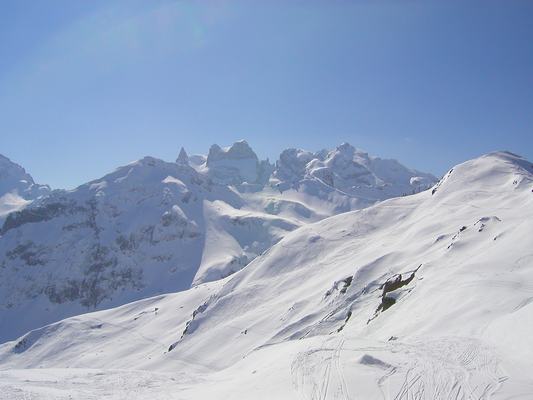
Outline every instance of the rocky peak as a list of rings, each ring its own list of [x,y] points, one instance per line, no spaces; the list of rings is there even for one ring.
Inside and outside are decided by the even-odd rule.
[[[23,167],[0,154],[0,197],[9,193],[15,194],[26,199],[31,199],[50,192],[50,188],[46,185],[39,185],[35,183],[31,175],[27,173]]]
[[[258,161],[258,157],[249,145],[245,140],[241,140],[236,142],[230,147],[222,148],[219,145],[215,144],[211,146],[207,159],[207,164],[208,166],[214,162],[222,160],[231,160],[252,159]]]
[[[181,149],[177,159],[176,158],[176,163],[182,165],[189,165],[189,159],[188,155],[183,147],[181,147]]]
[[[367,166],[371,158],[367,153],[357,148],[346,142],[344,142],[334,150],[330,151],[324,159],[325,162],[329,164],[335,164],[339,163],[342,164],[347,162],[350,163],[356,163]]]
[[[274,172],[275,178],[279,179],[282,181],[295,181],[301,179],[306,175],[306,165],[314,159],[313,153],[301,149],[291,148],[283,151],[280,155],[280,157],[276,164],[276,171]]]
[[[260,180],[261,173],[259,160],[256,154],[245,140],[236,141],[231,147],[222,148],[215,144],[211,146],[206,162],[210,176],[216,182],[224,184],[229,184],[256,183]]]

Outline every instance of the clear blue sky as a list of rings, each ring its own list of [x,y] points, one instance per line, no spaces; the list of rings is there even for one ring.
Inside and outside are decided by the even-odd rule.
[[[52,0],[48,1],[4,0],[0,4],[0,152],[23,165],[39,181],[57,187],[74,187],[146,154],[174,161],[182,144],[189,153],[205,153],[213,142],[224,146],[240,138],[247,139],[259,156],[274,159],[284,147],[300,147],[312,150],[334,147],[345,140],[378,156],[396,158],[407,165],[439,175],[454,164],[492,150],[507,149],[533,159],[533,1],[316,1],[222,1]]]

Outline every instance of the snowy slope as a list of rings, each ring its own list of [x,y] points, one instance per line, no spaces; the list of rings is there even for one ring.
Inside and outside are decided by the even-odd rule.
[[[167,162],[151,157],[146,157],[71,191],[57,190],[30,203],[21,203],[25,208],[7,215],[0,234],[0,342],[14,338],[26,331],[79,313],[112,307],[159,294],[180,291],[200,283],[216,280],[236,272],[295,228],[343,212],[362,208],[406,190],[405,183],[420,174],[403,167],[400,172],[393,168],[388,173],[397,180],[390,180],[390,190],[380,191],[381,197],[367,198],[354,193],[347,193],[309,176],[283,190],[270,182],[276,168],[267,161],[260,161],[245,140],[226,148],[213,145],[206,158],[194,157],[192,163],[183,148],[175,162]],[[35,186],[21,167],[16,166],[10,182],[20,182],[22,176],[29,184],[28,191]]]
[[[188,289],[194,281],[213,280],[242,268],[248,261],[280,239],[285,234],[300,225],[301,221],[246,209],[244,199],[234,190],[227,186],[215,184],[192,168],[148,157],[71,191],[57,191],[19,212],[10,214],[4,224],[0,241],[1,267],[0,293],[3,305],[0,317],[3,337],[94,308],[105,308],[161,293]],[[22,313],[26,318],[17,318]]]
[[[454,167],[432,190],[409,196],[388,200],[366,209],[328,218],[290,233],[245,268],[224,280],[203,284],[187,291],[143,300],[114,309],[82,315],[40,328],[0,347],[0,386],[11,397],[47,398],[52,393],[60,398],[124,397],[132,398],[325,399],[530,399],[533,393],[533,351],[529,341],[533,333],[533,250],[531,232],[533,217],[533,164],[508,152],[490,154]]]

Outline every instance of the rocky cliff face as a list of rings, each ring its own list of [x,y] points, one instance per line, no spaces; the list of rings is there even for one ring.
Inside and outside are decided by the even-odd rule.
[[[264,184],[266,183],[273,168],[268,161],[260,161],[255,153],[246,141],[241,140],[229,147],[223,148],[215,144],[210,149],[204,165],[204,169],[215,182],[223,184],[237,185],[245,183],[248,184]]]
[[[57,190],[24,203],[23,207],[7,215],[0,232],[0,325],[5,326],[21,311],[33,315],[10,329],[2,330],[3,339],[19,334],[24,330],[87,310],[105,308],[161,293],[180,291],[202,282],[216,280],[236,272],[295,228],[337,213],[363,207],[409,188],[409,177],[415,178],[421,175],[398,165],[399,171],[388,171],[396,178],[386,180],[370,164],[381,162],[366,156],[364,165],[349,148],[316,155],[302,151],[284,151],[275,169],[268,161],[260,161],[245,141],[224,149],[214,145],[204,162],[191,162],[184,149],[174,164],[149,157],[122,167],[103,177],[70,191]],[[350,188],[357,184],[380,195],[373,198],[358,197],[360,191]],[[388,185],[387,191],[376,188]]]

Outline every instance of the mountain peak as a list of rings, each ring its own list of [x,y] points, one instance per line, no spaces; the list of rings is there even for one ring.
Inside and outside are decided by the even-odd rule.
[[[32,183],[33,183],[32,177],[26,172],[24,168],[7,157],[1,154],[0,155],[0,178],[4,178],[9,175],[14,176],[20,177],[25,179]]]
[[[371,158],[368,153],[362,150],[357,148],[349,143],[345,142],[340,145],[336,147],[336,149],[330,152],[329,155],[330,158],[337,157],[341,157],[351,159],[355,159],[359,162],[367,163]]]
[[[182,165],[189,165],[189,159],[188,155],[183,147],[181,147],[181,149],[177,159],[176,158],[176,163]]]
[[[341,152],[348,152],[352,153],[356,150],[354,146],[353,146],[347,142],[343,142],[341,145],[337,146],[337,148],[336,149]]]
[[[216,144],[212,145],[209,151],[207,159],[207,165],[216,161],[224,159],[238,160],[241,159],[254,159],[258,161],[257,155],[256,154],[245,140],[239,140],[229,147],[223,148]]]
[[[473,191],[477,187],[479,190],[484,192],[498,188],[498,190],[527,188],[528,190],[533,182],[533,163],[518,155],[507,151],[495,151],[462,163],[449,170],[445,175],[432,189],[432,193],[441,195],[444,193],[452,194],[462,188],[466,187]]]
[[[7,157],[0,154],[0,197],[7,193],[14,193],[28,200],[49,192],[50,188],[46,185],[39,185],[35,184],[33,177],[20,165],[12,161]]]
[[[523,168],[529,171],[531,170],[530,168],[533,164],[523,157],[509,151],[496,151],[485,154],[479,158],[484,158],[495,159],[509,163],[514,164]]]
[[[210,175],[216,182],[226,184],[256,183],[260,178],[260,165],[259,160],[256,154],[245,140],[241,140],[228,147],[222,148],[215,144],[211,146],[206,162]]]

